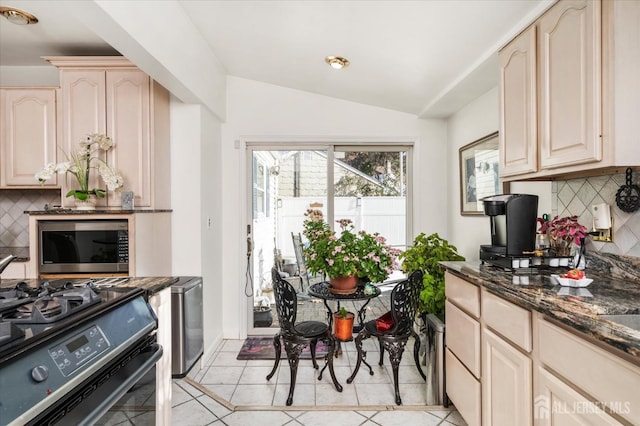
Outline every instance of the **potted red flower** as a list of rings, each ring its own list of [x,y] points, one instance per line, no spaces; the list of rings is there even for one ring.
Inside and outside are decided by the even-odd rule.
[[[578,217],[574,215],[560,218],[556,216],[548,223],[549,234],[556,248],[556,254],[559,256],[569,256],[572,242],[579,246],[582,240],[587,236],[587,228],[578,222]]]

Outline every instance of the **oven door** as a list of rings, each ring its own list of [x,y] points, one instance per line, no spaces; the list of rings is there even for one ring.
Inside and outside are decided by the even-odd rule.
[[[65,397],[30,422],[29,425],[50,425],[57,424],[92,425],[101,418],[108,417],[110,411],[121,399],[125,398],[128,392],[144,382],[149,377],[155,377],[155,364],[161,357],[163,352],[162,347],[155,343],[155,336],[150,336],[134,346],[112,362],[107,365],[92,377],[77,387]],[[155,388],[155,379],[152,384]]]

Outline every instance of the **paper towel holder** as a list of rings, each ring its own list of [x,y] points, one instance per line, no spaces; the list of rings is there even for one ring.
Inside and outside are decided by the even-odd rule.
[[[591,206],[591,211],[593,215],[593,230],[588,234],[592,235],[594,241],[609,242],[613,242],[613,217],[611,216],[610,207],[607,203],[599,203]]]

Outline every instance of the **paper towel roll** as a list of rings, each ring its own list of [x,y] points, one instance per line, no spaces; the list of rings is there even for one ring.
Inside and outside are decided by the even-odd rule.
[[[610,206],[604,202],[600,204],[592,205],[591,208],[594,220],[594,227],[597,229],[607,229],[611,228],[611,219]]]

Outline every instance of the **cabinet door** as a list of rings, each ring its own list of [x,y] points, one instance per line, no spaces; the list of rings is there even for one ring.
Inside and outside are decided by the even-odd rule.
[[[503,425],[507,426],[518,425],[524,426],[532,424],[532,364],[531,360],[508,343],[487,329],[483,329],[482,335],[483,343],[482,359],[483,363],[482,396],[482,409],[483,425]]]
[[[537,374],[539,390],[534,401],[534,416],[538,425],[552,426],[571,425],[618,425],[622,424],[609,416],[603,409],[605,404],[596,404],[584,397],[544,368],[540,367]]]
[[[445,304],[447,330],[446,339],[446,345],[475,377],[479,379],[481,370],[480,361],[480,326],[478,322],[447,300]]]
[[[601,77],[600,0],[562,0],[555,5],[540,18],[538,32],[539,62],[539,111],[541,152],[540,165],[543,170],[564,166],[600,161],[602,156],[601,123]]]
[[[500,146],[500,176],[508,176],[537,171],[538,142],[537,137],[536,60],[536,27],[532,25],[499,52],[500,88],[500,108],[501,126],[499,134]]]
[[[66,155],[79,149],[79,142],[89,133],[106,133],[105,72],[100,70],[62,70],[61,75],[61,121],[60,119],[62,141],[59,145]],[[65,195],[69,189],[77,189],[77,183],[70,179],[62,179],[62,205],[66,207],[74,207],[73,197],[66,199]],[[97,173],[93,173],[90,177],[89,188],[95,188],[105,187],[98,179]],[[99,205],[104,205],[104,200],[99,200]]]
[[[124,181],[123,191],[133,191],[135,196],[135,206],[147,207],[151,205],[151,165],[150,114],[150,79],[144,72],[136,70],[125,70],[121,71],[109,70],[106,74],[106,90],[108,134],[114,142],[114,148],[109,149],[107,162],[122,174]],[[108,206],[121,206],[121,200],[120,192],[108,191]]]
[[[477,426],[481,425],[481,386],[479,382],[464,366],[448,348],[445,351],[445,364],[446,390],[447,394],[465,421],[470,426]]]
[[[34,175],[48,163],[56,162],[56,98],[55,89],[1,89],[0,94],[0,121],[1,127],[0,144],[1,178],[0,186],[35,186],[39,185]],[[57,186],[57,180],[55,176],[45,183],[46,186]]]

